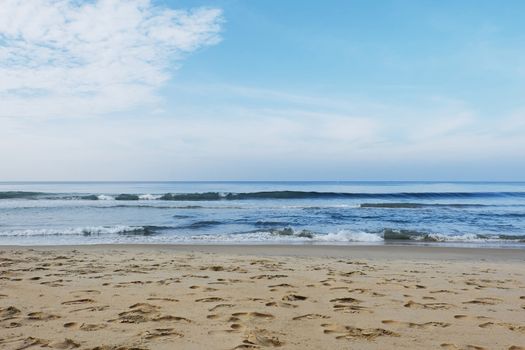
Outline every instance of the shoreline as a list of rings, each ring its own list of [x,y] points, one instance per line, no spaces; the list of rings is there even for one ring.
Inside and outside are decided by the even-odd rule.
[[[518,260],[525,261],[525,250],[521,248],[496,248],[428,246],[412,245],[315,245],[293,244],[150,244],[138,243],[136,244],[101,244],[67,245],[0,245],[0,251],[26,250],[44,250],[65,251],[72,250],[101,252],[111,250],[140,251],[195,252],[233,255],[274,256],[341,258],[364,258],[376,260],[389,260],[394,259],[398,260],[411,259],[436,260],[475,260],[508,261]]]

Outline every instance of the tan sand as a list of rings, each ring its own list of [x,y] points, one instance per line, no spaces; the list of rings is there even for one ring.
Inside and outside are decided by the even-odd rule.
[[[299,349],[525,349],[525,253],[520,250],[431,248],[415,247],[241,246],[114,246],[24,248],[20,247],[0,247],[0,349],[262,349],[266,348]]]

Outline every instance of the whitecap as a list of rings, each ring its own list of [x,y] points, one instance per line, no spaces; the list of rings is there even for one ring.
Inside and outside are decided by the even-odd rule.
[[[115,198],[111,196],[107,195],[102,195],[104,194],[100,195],[97,196],[98,200],[114,200]]]

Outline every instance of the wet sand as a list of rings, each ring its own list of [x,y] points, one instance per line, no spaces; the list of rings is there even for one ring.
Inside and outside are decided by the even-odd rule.
[[[301,349],[525,349],[525,251],[516,249],[477,249],[401,246],[333,246],[119,245],[94,246],[0,247],[0,349],[262,349],[266,348]]]

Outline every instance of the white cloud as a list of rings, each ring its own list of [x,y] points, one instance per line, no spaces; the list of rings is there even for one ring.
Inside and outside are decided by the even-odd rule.
[[[355,114],[321,112],[311,106],[301,109],[297,106],[270,109],[264,106],[230,104],[208,112],[199,110],[178,112],[170,115],[150,115],[146,118],[64,118],[60,120],[30,120],[10,118],[0,119],[0,163],[2,167],[0,180],[126,180],[149,179],[153,180],[184,179],[214,180],[221,179],[369,179],[519,179],[525,169],[521,161],[525,144],[522,114],[516,114],[498,121],[484,120],[463,106],[435,110],[415,107],[404,109],[395,105],[388,109],[394,112],[383,116],[367,117],[366,108]]]
[[[89,115],[119,111],[143,105],[156,100],[156,91],[170,76],[170,66],[181,59],[183,55],[205,46],[218,43],[223,15],[219,9],[202,8],[191,10],[174,10],[153,5],[149,0],[98,0],[86,2],[71,0],[0,0],[0,96],[1,100],[0,117],[17,117]]]

